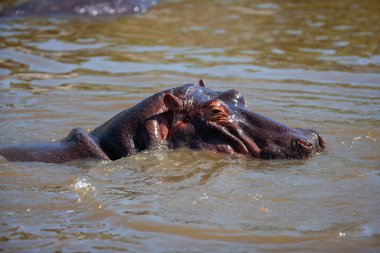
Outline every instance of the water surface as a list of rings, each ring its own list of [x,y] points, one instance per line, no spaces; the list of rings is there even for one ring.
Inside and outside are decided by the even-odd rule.
[[[378,252],[380,248],[380,43],[380,4],[377,0],[357,1],[346,0],[328,1],[173,1],[162,3],[143,15],[131,17],[99,18],[34,18],[2,19],[0,25],[0,144],[56,140],[67,135],[73,127],[93,129],[114,115],[156,92],[204,78],[210,88],[219,90],[238,89],[245,95],[249,108],[291,126],[318,129],[327,139],[328,151],[307,160],[280,160],[266,161],[212,153],[183,150],[148,151],[112,162],[74,162],[62,165],[38,163],[10,163],[2,159],[0,165],[0,249],[6,252],[296,252]]]

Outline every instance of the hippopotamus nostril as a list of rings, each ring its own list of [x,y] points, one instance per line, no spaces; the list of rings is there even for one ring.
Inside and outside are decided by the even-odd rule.
[[[325,139],[319,134],[318,135],[318,142],[320,149],[320,151],[322,151],[326,149]]]
[[[296,143],[303,147],[307,149],[309,149],[313,147],[313,144],[305,140],[302,139],[300,140],[295,141],[298,142]]]
[[[320,133],[314,130],[309,130],[309,133],[312,139],[315,143],[316,148],[317,152],[320,151],[322,151],[326,149],[325,140],[320,134]]]

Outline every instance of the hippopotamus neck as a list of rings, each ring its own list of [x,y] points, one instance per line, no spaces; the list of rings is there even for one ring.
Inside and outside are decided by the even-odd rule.
[[[151,148],[161,144],[167,140],[171,116],[162,102],[162,98],[165,92],[161,92],[142,101],[136,105],[118,114],[103,124],[93,130],[90,134],[95,140],[106,154],[113,160],[115,160],[125,156],[129,156],[143,150]]]

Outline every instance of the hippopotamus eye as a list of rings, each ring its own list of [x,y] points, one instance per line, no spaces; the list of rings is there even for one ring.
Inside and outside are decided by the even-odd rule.
[[[219,100],[213,100],[206,104],[205,110],[204,113],[204,117],[206,120],[220,123],[227,122],[229,119],[230,112],[226,104]]]
[[[220,113],[223,111],[219,109],[213,109],[212,108],[211,113],[216,114]]]

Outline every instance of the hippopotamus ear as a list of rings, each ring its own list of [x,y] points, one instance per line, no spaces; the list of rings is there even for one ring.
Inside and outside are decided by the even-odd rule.
[[[199,86],[204,87],[206,87],[205,83],[203,79],[200,79],[199,82]]]
[[[174,111],[182,111],[183,109],[183,104],[182,104],[180,99],[171,93],[168,93],[164,95],[163,100],[164,103],[169,110]]]

